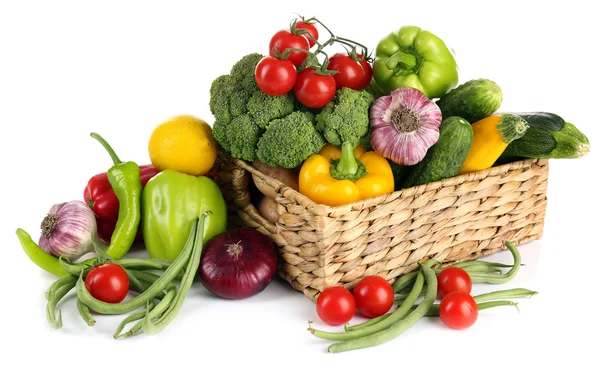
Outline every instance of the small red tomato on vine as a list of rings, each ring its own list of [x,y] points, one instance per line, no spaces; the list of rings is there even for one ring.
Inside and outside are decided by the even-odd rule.
[[[259,61],[255,70],[255,80],[260,90],[266,94],[273,96],[277,96],[285,94],[292,90],[296,82],[297,74],[295,66],[288,60],[283,60],[270,56],[266,56]]]
[[[129,290],[129,279],[127,274],[123,267],[114,263],[105,263],[105,264],[95,267],[87,274],[85,281],[86,288],[93,297],[101,301],[108,303],[119,303],[126,297]]]
[[[356,90],[361,90],[365,88],[370,81],[372,74],[372,70],[366,58],[361,61],[353,59],[352,56],[342,52],[338,52],[329,59],[329,63],[327,69],[333,71],[338,71],[333,76],[336,82],[336,88],[339,89],[343,87],[347,87]]]
[[[303,21],[299,21],[301,22],[297,22],[295,28],[298,29],[304,29],[308,31],[312,37],[308,36],[310,35],[305,35],[309,42],[309,46],[312,48],[315,44],[314,40],[318,40],[319,36],[319,32],[314,23],[310,23]]]
[[[286,59],[293,63],[296,66],[300,66],[308,56],[307,52],[300,51],[303,50],[309,51],[310,47],[309,41],[305,35],[292,33],[288,30],[280,30],[274,34],[269,43],[269,52],[271,56],[281,59]],[[295,49],[297,50],[290,50]]]
[[[313,68],[305,68],[298,74],[296,83],[294,87],[294,93],[299,102],[304,105],[311,108],[320,108],[328,104],[334,97],[336,90],[336,84],[333,76],[319,73]]]

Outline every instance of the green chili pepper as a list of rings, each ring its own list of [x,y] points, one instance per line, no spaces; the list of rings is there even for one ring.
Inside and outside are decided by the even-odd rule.
[[[60,264],[58,258],[48,253],[41,248],[24,229],[18,228],[16,232],[23,250],[34,263],[44,270],[58,276],[64,276],[69,274]]]
[[[141,217],[141,199],[142,187],[140,177],[140,170],[138,165],[133,161],[122,162],[111,147],[101,136],[96,133],[92,133],[89,135],[99,141],[107,151],[113,160],[114,164],[107,172],[108,179],[119,201],[119,210],[117,223],[114,231],[112,235],[110,244],[106,250],[106,254],[113,259],[121,259],[126,254],[133,243],[137,233]]]
[[[142,198],[142,227],[145,246],[150,257],[174,261],[182,251],[192,227],[192,221],[208,210],[212,213],[205,219],[202,242],[206,243],[209,239],[225,231],[227,222],[227,206],[219,187],[213,180],[205,176],[194,176],[168,169],[161,172],[148,181],[143,191]]]
[[[390,34],[379,42],[376,49],[376,58],[373,64],[373,76],[376,84],[383,94],[387,95],[397,88],[409,87],[418,89],[431,99],[440,97],[458,84],[458,71],[457,64],[453,55],[442,40],[433,34],[414,26],[406,26]]]

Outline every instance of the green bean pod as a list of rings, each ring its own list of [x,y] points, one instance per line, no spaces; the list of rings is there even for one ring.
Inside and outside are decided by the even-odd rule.
[[[80,315],[84,321],[88,326],[94,326],[96,321],[95,320],[92,315],[89,309],[86,305],[81,302],[81,300],[77,299],[77,305],[78,311]]]
[[[390,327],[379,332],[346,341],[336,343],[329,346],[328,350],[333,353],[346,351],[374,346],[386,342],[395,338],[416,324],[421,318],[425,316],[435,301],[437,294],[437,278],[433,269],[426,265],[421,265],[421,270],[424,274],[426,283],[428,287],[427,292],[424,298],[414,310],[407,315],[404,319],[397,322]]]
[[[198,223],[198,217],[193,221],[193,225],[187,241],[181,253],[156,281],[146,290],[130,300],[118,303],[107,303],[96,299],[89,293],[81,276],[79,278],[76,285],[76,289],[78,298],[91,309],[102,314],[123,314],[131,311],[145,304],[156,297],[160,293],[173,281],[179,272],[186,264],[190,258],[196,239],[196,231]]]
[[[65,279],[65,283],[59,286],[56,290],[52,291],[49,297],[46,307],[46,314],[47,320],[52,328],[62,328],[62,315],[61,310],[56,308],[61,299],[72,290],[75,286],[77,279],[75,276],[68,275],[64,278],[70,277],[70,280]],[[58,313],[58,318],[56,315],[55,309]]]
[[[514,262],[513,266],[509,271],[504,274],[498,275],[493,275],[481,273],[470,273],[471,279],[473,283],[501,284],[507,282],[511,280],[515,277],[519,270],[521,266],[521,257],[519,252],[514,244],[507,240],[504,244],[510,252],[514,258]]]
[[[513,306],[518,309],[518,304],[515,302],[507,300],[497,300],[493,301],[477,303],[478,311],[480,311],[491,308],[495,307],[504,306]],[[430,309],[425,316],[428,317],[435,317],[439,316],[439,312],[440,306],[439,304],[434,304]]]
[[[116,339],[120,338],[124,336],[130,336],[129,332],[122,333],[126,325],[130,323],[143,318],[146,314],[147,308],[154,309],[155,305],[154,301],[149,301],[144,309],[132,312],[132,313],[122,320],[113,333],[113,337]]]
[[[204,226],[205,220],[210,211],[206,211],[196,220],[194,227],[196,231],[194,240],[192,244],[193,246],[192,254],[185,269],[184,275],[181,281],[176,295],[166,311],[154,322],[149,314],[143,319],[142,329],[145,333],[154,334],[161,332],[175,317],[184,301],[187,294],[195,278],[200,263],[203,246],[202,238],[204,233]]]

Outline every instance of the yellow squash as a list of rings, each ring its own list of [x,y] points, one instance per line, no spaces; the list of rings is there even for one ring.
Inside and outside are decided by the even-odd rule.
[[[497,160],[511,142],[523,136],[529,127],[526,121],[522,118],[513,114],[505,113],[490,116],[482,119],[472,124],[474,136],[473,143],[465,161],[459,173],[461,174],[478,171],[490,168]]]

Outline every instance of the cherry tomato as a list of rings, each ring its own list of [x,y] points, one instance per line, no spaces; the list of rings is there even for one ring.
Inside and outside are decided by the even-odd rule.
[[[260,60],[255,69],[255,76],[256,82],[261,91],[268,95],[275,96],[286,94],[293,88],[296,81],[297,75],[295,66],[288,60],[283,60],[270,56],[266,56]]]
[[[329,58],[329,64],[327,68],[328,70],[339,71],[333,75],[335,80],[337,90],[343,87],[347,87],[356,90],[360,90],[364,79],[364,71],[362,66],[359,62],[352,59],[352,57],[345,53],[340,52]]]
[[[336,84],[333,76],[320,74],[312,68],[305,68],[298,74],[296,83],[294,87],[294,93],[299,102],[307,107],[314,108],[321,108],[331,101],[336,91]]]
[[[362,315],[371,318],[380,316],[388,312],[392,306],[394,301],[394,291],[391,285],[383,278],[379,276],[366,276],[359,281],[355,286],[353,290],[353,294],[357,309]]]
[[[470,295],[472,287],[472,281],[468,273],[464,269],[457,267],[447,267],[441,271],[437,277],[438,283],[438,294],[440,298],[442,298],[449,293],[455,291],[460,291]]]
[[[106,263],[92,269],[87,275],[85,281],[85,285],[90,294],[95,298],[101,301],[109,303],[119,303],[126,297],[129,290],[129,280],[126,271],[120,265],[112,263]]]
[[[439,315],[444,324],[453,329],[464,329],[470,327],[476,322],[478,315],[478,307],[473,297],[469,294],[459,291],[453,291],[446,295],[440,302]]]
[[[292,48],[296,49],[309,50],[310,46],[307,37],[303,35],[293,34],[288,30],[280,30],[274,34],[270,41],[269,47],[270,55],[274,57],[281,56],[287,49]],[[294,50],[289,53],[289,57],[287,59],[296,66],[300,66],[308,56],[308,54],[304,52]]]
[[[296,29],[306,29],[313,36],[315,40],[318,40],[319,34],[315,24],[302,21],[296,23]],[[315,44],[315,42],[310,36],[306,35],[305,36],[309,42],[309,46],[312,48]]]
[[[361,89],[363,89],[367,87],[371,81],[373,74],[373,69],[371,65],[367,60],[368,59],[363,59],[359,62],[363,68],[363,80],[360,86],[362,86]],[[359,58],[363,58],[361,54],[357,54],[358,59]]]
[[[319,296],[316,303],[317,312],[322,321],[330,325],[341,325],[350,321],[354,315],[356,310],[356,305],[352,293],[348,290],[342,287],[328,287]]]

